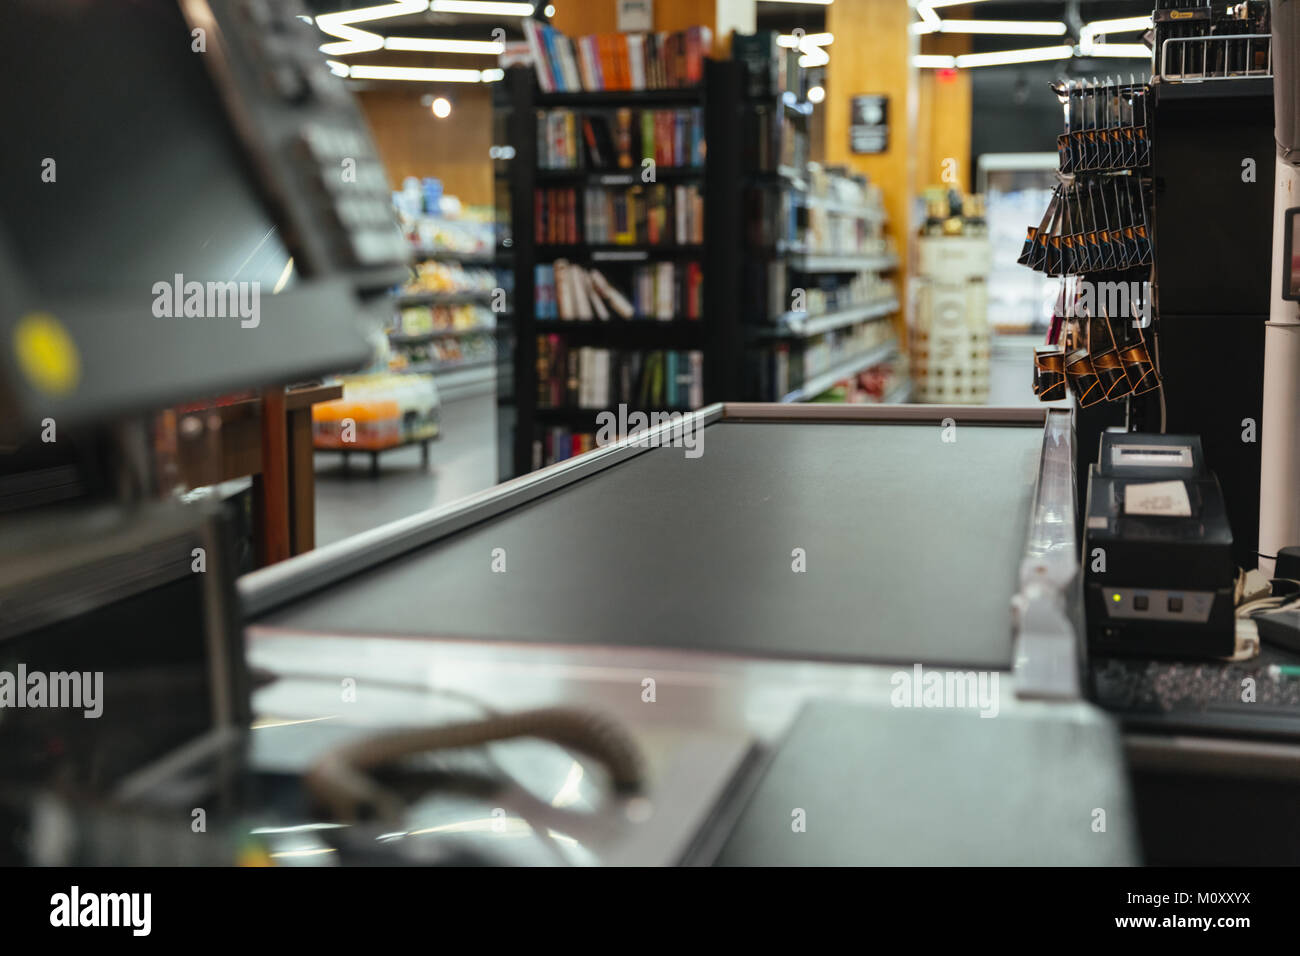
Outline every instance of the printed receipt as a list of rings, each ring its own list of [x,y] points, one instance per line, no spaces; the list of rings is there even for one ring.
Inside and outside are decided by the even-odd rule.
[[[1126,485],[1125,500],[1124,513],[1128,515],[1149,516],[1190,517],[1192,513],[1188,494],[1184,482],[1180,480]]]

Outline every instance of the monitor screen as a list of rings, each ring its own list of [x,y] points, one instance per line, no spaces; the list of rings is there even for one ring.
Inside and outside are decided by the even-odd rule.
[[[259,195],[205,67],[201,50],[173,0],[116,0],[113,4],[83,0],[6,0],[0,9],[0,29],[12,40],[5,58],[20,88],[9,90],[4,107],[4,148],[0,150],[0,222],[11,254],[38,296],[111,292],[152,304],[158,282],[257,282],[265,294],[293,283],[289,252]]]

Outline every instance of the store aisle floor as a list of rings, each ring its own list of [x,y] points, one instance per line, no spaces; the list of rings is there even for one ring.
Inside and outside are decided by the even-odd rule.
[[[381,455],[379,477],[370,477],[368,455],[353,456],[349,470],[344,473],[340,454],[318,453],[315,457],[316,479],[316,545],[324,545],[431,507],[443,505],[496,484],[496,411],[495,392],[485,395],[448,402],[442,409],[442,437],[431,444],[429,469],[421,468],[419,447],[400,449]]]

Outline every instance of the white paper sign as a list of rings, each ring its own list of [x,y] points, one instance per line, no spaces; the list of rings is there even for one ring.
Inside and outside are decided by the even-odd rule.
[[[1185,483],[1179,480],[1136,484],[1127,484],[1125,492],[1125,515],[1184,517],[1190,517],[1192,512]]]

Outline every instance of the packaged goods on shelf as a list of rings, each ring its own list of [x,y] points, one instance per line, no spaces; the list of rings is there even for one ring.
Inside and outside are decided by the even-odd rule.
[[[443,293],[448,294],[471,293],[491,293],[498,285],[495,274],[492,270],[481,267],[466,266],[458,262],[448,262],[433,260],[424,260],[416,264],[414,277],[398,291],[402,295],[415,295],[423,293]]]

